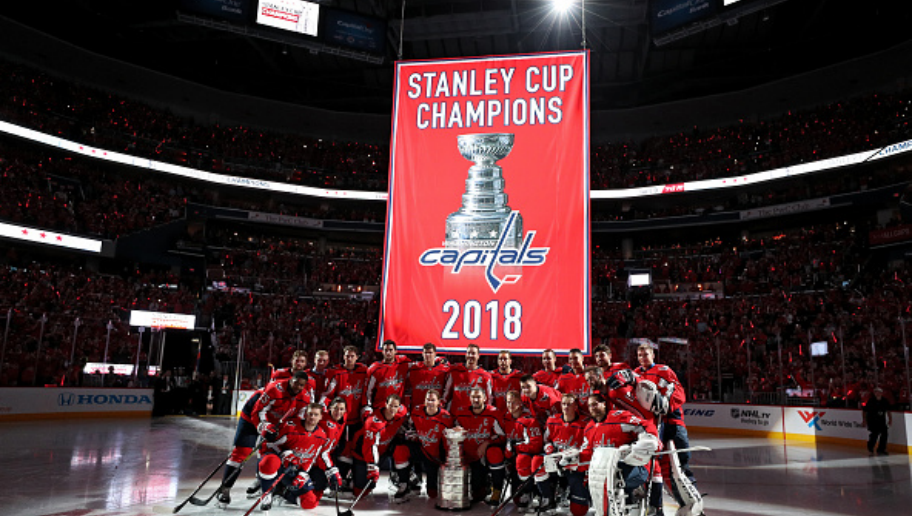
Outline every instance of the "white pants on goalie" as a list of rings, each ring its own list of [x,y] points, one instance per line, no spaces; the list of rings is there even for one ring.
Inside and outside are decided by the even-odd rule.
[[[670,486],[673,496],[680,505],[680,508],[676,511],[676,516],[699,516],[703,514],[703,503],[702,496],[691,481],[684,473],[677,453],[671,453],[670,457],[671,481]],[[668,450],[674,450],[675,446],[673,441],[669,441],[668,446]]]
[[[618,468],[619,452],[617,448],[602,447],[594,450],[589,469],[589,489],[591,504],[595,511],[595,516],[625,516],[625,503],[624,480]]]

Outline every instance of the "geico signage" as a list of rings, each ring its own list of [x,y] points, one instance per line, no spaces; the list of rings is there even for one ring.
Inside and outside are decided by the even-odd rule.
[[[102,405],[106,406],[119,405],[151,405],[153,400],[147,395],[133,395],[79,394],[65,392],[59,394],[57,402],[59,406],[63,407],[81,405]]]

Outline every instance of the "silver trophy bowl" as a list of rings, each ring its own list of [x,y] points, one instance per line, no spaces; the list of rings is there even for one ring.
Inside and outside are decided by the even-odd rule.
[[[465,159],[481,164],[490,164],[505,158],[511,151],[514,144],[514,134],[508,133],[490,133],[486,134],[473,134],[459,135],[457,138],[458,147],[461,154]]]

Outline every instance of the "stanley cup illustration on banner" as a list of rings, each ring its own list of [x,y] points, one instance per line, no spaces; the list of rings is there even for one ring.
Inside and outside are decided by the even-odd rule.
[[[511,218],[513,211],[508,204],[508,196],[505,192],[505,184],[502,168],[495,163],[506,157],[512,150],[514,143],[514,134],[502,133],[466,134],[458,136],[458,148],[463,157],[475,163],[469,168],[461,208],[447,217],[445,247],[450,248],[495,248],[499,243],[505,248],[517,248],[522,244],[523,226],[522,217],[518,212]]]

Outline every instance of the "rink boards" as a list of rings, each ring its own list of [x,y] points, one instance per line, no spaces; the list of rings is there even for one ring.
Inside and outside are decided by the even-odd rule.
[[[685,407],[684,418],[689,429],[755,437],[782,438],[790,441],[809,442],[822,442],[838,444],[863,445],[867,441],[869,434],[862,422],[862,411],[857,409],[845,409],[726,404],[709,404],[687,403]],[[912,450],[912,413],[893,412],[892,424],[889,429],[888,441],[890,451],[911,454]]]
[[[74,418],[128,417],[151,417],[153,402],[153,389],[83,388],[59,388],[19,387],[17,388],[0,388],[0,421],[31,420],[41,419]]]

